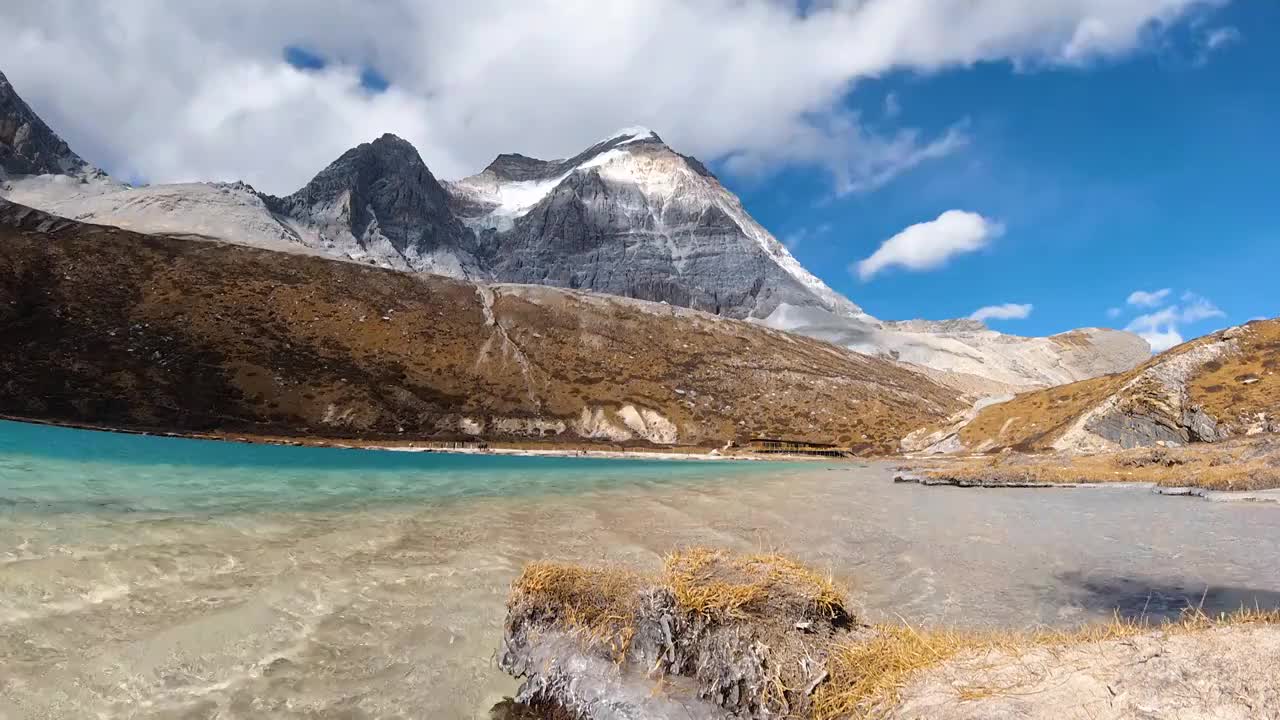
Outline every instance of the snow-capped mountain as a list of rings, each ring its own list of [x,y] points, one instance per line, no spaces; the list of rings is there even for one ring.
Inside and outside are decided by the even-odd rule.
[[[545,161],[518,155],[501,155],[481,173],[451,184],[455,210],[478,235],[488,271],[494,280],[577,288],[689,307],[736,318],[764,318],[783,303],[820,308],[841,316],[860,317],[862,310],[804,269],[785,247],[749,216],[739,201],[696,159],[678,154],[647,128],[628,128],[565,160]]]
[[[1061,383],[1130,368],[1148,357],[1147,343],[1128,333],[1093,328],[1048,338],[1021,338],[962,323],[881,322],[807,271],[697,159],[677,153],[646,127],[620,130],[569,159],[542,160],[517,154],[501,154],[480,173],[454,182],[438,182],[411,144],[390,134],[347,151],[295,194],[280,198],[260,193],[244,183],[195,183],[133,187],[115,181],[80,158],[32,112],[0,74],[0,197],[65,217],[144,232],[223,241],[297,253],[317,254],[399,270],[435,273],[485,282],[542,284],[660,302],[761,323],[942,372],[953,383],[977,394]]]

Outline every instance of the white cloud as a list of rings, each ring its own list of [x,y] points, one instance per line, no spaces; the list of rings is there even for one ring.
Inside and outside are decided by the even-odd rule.
[[[885,96],[884,103],[883,116],[887,119],[892,119],[896,118],[901,114],[902,110],[900,102],[896,93],[890,92]]]
[[[1206,65],[1214,53],[1239,43],[1243,39],[1243,35],[1237,27],[1231,26],[1220,26],[1207,29],[1198,36],[1198,46],[1192,62],[1197,67]]]
[[[1002,320],[1013,319],[1025,319],[1030,315],[1033,309],[1033,304],[1023,304],[1008,303],[1004,304],[983,307],[969,315],[970,319],[984,322],[989,319],[998,319]]]
[[[841,193],[874,189],[923,162],[957,151],[966,141],[963,125],[934,134],[908,128],[871,130],[842,101],[859,81],[894,71],[925,72],[1007,59],[1023,67],[1087,64],[1121,56],[1148,47],[1164,28],[1222,0],[829,0],[799,12],[792,3],[763,0],[660,0],[607,3],[393,0],[371,4],[362,0],[227,0],[217,3],[149,1],[7,0],[0,4],[0,67],[29,102],[85,157],[118,175],[159,181],[239,177],[274,193],[293,191],[344,150],[389,130],[411,140],[437,175],[455,177],[475,172],[501,151],[551,157],[567,155],[618,127],[640,123],[657,129],[673,146],[706,159],[734,158],[734,167],[764,170],[797,163],[828,169]],[[298,72],[282,63],[282,49],[299,45],[332,61],[324,71]],[[391,91],[372,95],[357,82],[360,67],[373,66],[391,82]]]
[[[1161,352],[1182,343],[1184,338],[1178,330],[1179,318],[1177,308],[1166,308],[1157,312],[1138,316],[1125,329],[1137,334],[1149,343],[1153,352]]]
[[[814,227],[801,227],[793,231],[788,233],[783,237],[782,241],[788,250],[794,252],[802,242],[823,236],[829,233],[832,228],[832,224],[824,222]]]
[[[1189,291],[1181,296],[1182,304],[1168,306],[1154,312],[1140,315],[1132,320],[1125,329],[1144,338],[1151,345],[1154,352],[1161,352],[1183,342],[1182,325],[1194,323],[1213,318],[1225,317],[1225,313],[1209,300]],[[1169,291],[1163,291],[1162,298],[1168,295]]]
[[[1190,291],[1183,292],[1182,299],[1181,320],[1186,323],[1190,323],[1212,318],[1225,317],[1225,313],[1209,300]]]
[[[1138,290],[1131,293],[1128,297],[1126,303],[1139,307],[1155,307],[1163,303],[1172,291],[1170,288],[1166,288],[1150,292]]]
[[[1205,47],[1209,52],[1240,42],[1242,35],[1238,28],[1231,26],[1215,27],[1207,32],[1205,39]]]
[[[965,130],[966,122],[957,123],[938,138],[924,140],[917,129],[902,129],[891,135],[877,134],[866,129],[857,113],[834,109],[827,115],[793,127],[774,143],[733,152],[726,157],[726,166],[734,173],[760,175],[778,166],[797,163],[824,167],[831,173],[838,196],[876,190],[926,161],[948,156],[969,143]]]
[[[1111,319],[1115,319],[1119,317],[1122,313],[1122,309],[1118,307],[1112,307],[1107,309],[1106,313],[1107,317]]]
[[[887,240],[870,256],[850,267],[863,281],[867,280],[888,267],[898,266],[917,271],[933,269],[942,266],[953,256],[978,250],[1003,233],[1003,225],[976,213],[958,210],[950,210],[943,213],[935,220],[912,225]]]

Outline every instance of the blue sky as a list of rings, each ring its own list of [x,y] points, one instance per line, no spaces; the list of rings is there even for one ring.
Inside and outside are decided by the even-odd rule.
[[[1210,53],[1198,40],[1205,26],[1188,23],[1162,40],[1159,49],[1088,67],[1019,71],[1003,61],[928,75],[899,73],[859,84],[845,101],[870,122],[907,122],[935,133],[964,120],[969,143],[948,157],[920,165],[877,191],[836,197],[822,172],[798,169],[761,179],[721,174],[754,215],[781,239],[792,239],[793,253],[806,266],[878,317],[964,317],[982,305],[1032,303],[1028,318],[988,321],[995,328],[1021,334],[1047,334],[1087,325],[1124,327],[1138,316],[1177,306],[1188,291],[1208,299],[1224,313],[1220,318],[1182,312],[1192,321],[1176,324],[1187,338],[1226,325],[1280,313],[1280,100],[1280,2],[1246,2],[1215,12],[1212,26],[1236,28],[1239,34]],[[911,224],[931,220],[950,208],[976,212],[1004,224],[1004,233],[983,250],[958,256],[934,271],[887,270],[864,282],[848,270],[850,263],[870,255],[880,243]],[[1125,302],[1134,290],[1154,291],[1170,288],[1164,302],[1142,307]],[[886,119],[886,98],[891,95],[901,114]]]
[[[413,143],[436,176],[449,179],[475,173],[501,152],[565,158],[623,126],[648,125],[678,150],[706,161],[764,225],[790,244],[803,265],[874,314],[885,319],[965,317],[985,306],[1009,306],[987,321],[1002,331],[1039,335],[1090,325],[1133,327],[1163,344],[1255,317],[1280,314],[1270,280],[1280,254],[1280,142],[1280,3],[1275,0],[857,0],[648,0],[597,5],[546,0],[493,4],[397,0],[355,4],[336,0],[223,0],[218,4],[23,0],[0,3],[0,66],[22,95],[80,154],[119,177],[154,182],[240,179],[275,195],[293,192],[345,150],[391,131]]]

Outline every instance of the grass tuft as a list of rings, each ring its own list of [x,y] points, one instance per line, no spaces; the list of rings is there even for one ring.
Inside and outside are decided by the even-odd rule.
[[[965,653],[1003,652],[1014,655],[1039,647],[1064,647],[1127,638],[1155,631],[1170,633],[1202,632],[1218,627],[1254,624],[1280,624],[1280,610],[1242,609],[1234,613],[1211,616],[1191,607],[1178,621],[1162,624],[1117,616],[1107,623],[1085,625],[1071,630],[1037,630],[1025,632],[971,632],[943,629],[919,630],[907,624],[876,626],[874,636],[869,640],[839,642],[830,652],[827,664],[829,679],[815,692],[813,716],[819,720],[879,717],[897,703],[901,692],[915,674]],[[958,689],[961,700],[977,700],[999,694],[1009,688],[971,687]]]
[[[613,568],[599,569],[545,562],[534,562],[526,566],[519,577],[513,582],[509,606],[521,605],[537,608],[541,617],[559,621],[585,638],[611,648],[615,658],[623,658],[635,631],[634,620],[643,579],[635,573]]]
[[[822,575],[795,561],[777,554],[737,555],[724,551],[704,548],[692,548],[670,554],[665,558],[663,583],[669,587],[682,610],[709,618],[740,620],[766,612],[779,613],[788,611],[801,617],[818,617],[830,620],[848,619],[846,595],[829,576]]]

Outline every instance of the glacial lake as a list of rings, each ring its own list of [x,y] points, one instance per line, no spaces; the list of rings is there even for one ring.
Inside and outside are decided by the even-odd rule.
[[[523,563],[542,558],[656,568],[664,552],[689,544],[786,552],[825,570],[849,587],[864,619],[978,627],[1065,626],[1125,614],[1170,617],[1191,603],[1213,611],[1280,604],[1280,506],[1164,497],[1128,488],[1057,490],[928,488],[893,484],[891,463],[760,463],[457,455],[268,446],[105,433],[0,421],[0,718],[73,717],[385,717],[480,718],[516,684],[496,669],[506,589]]]

